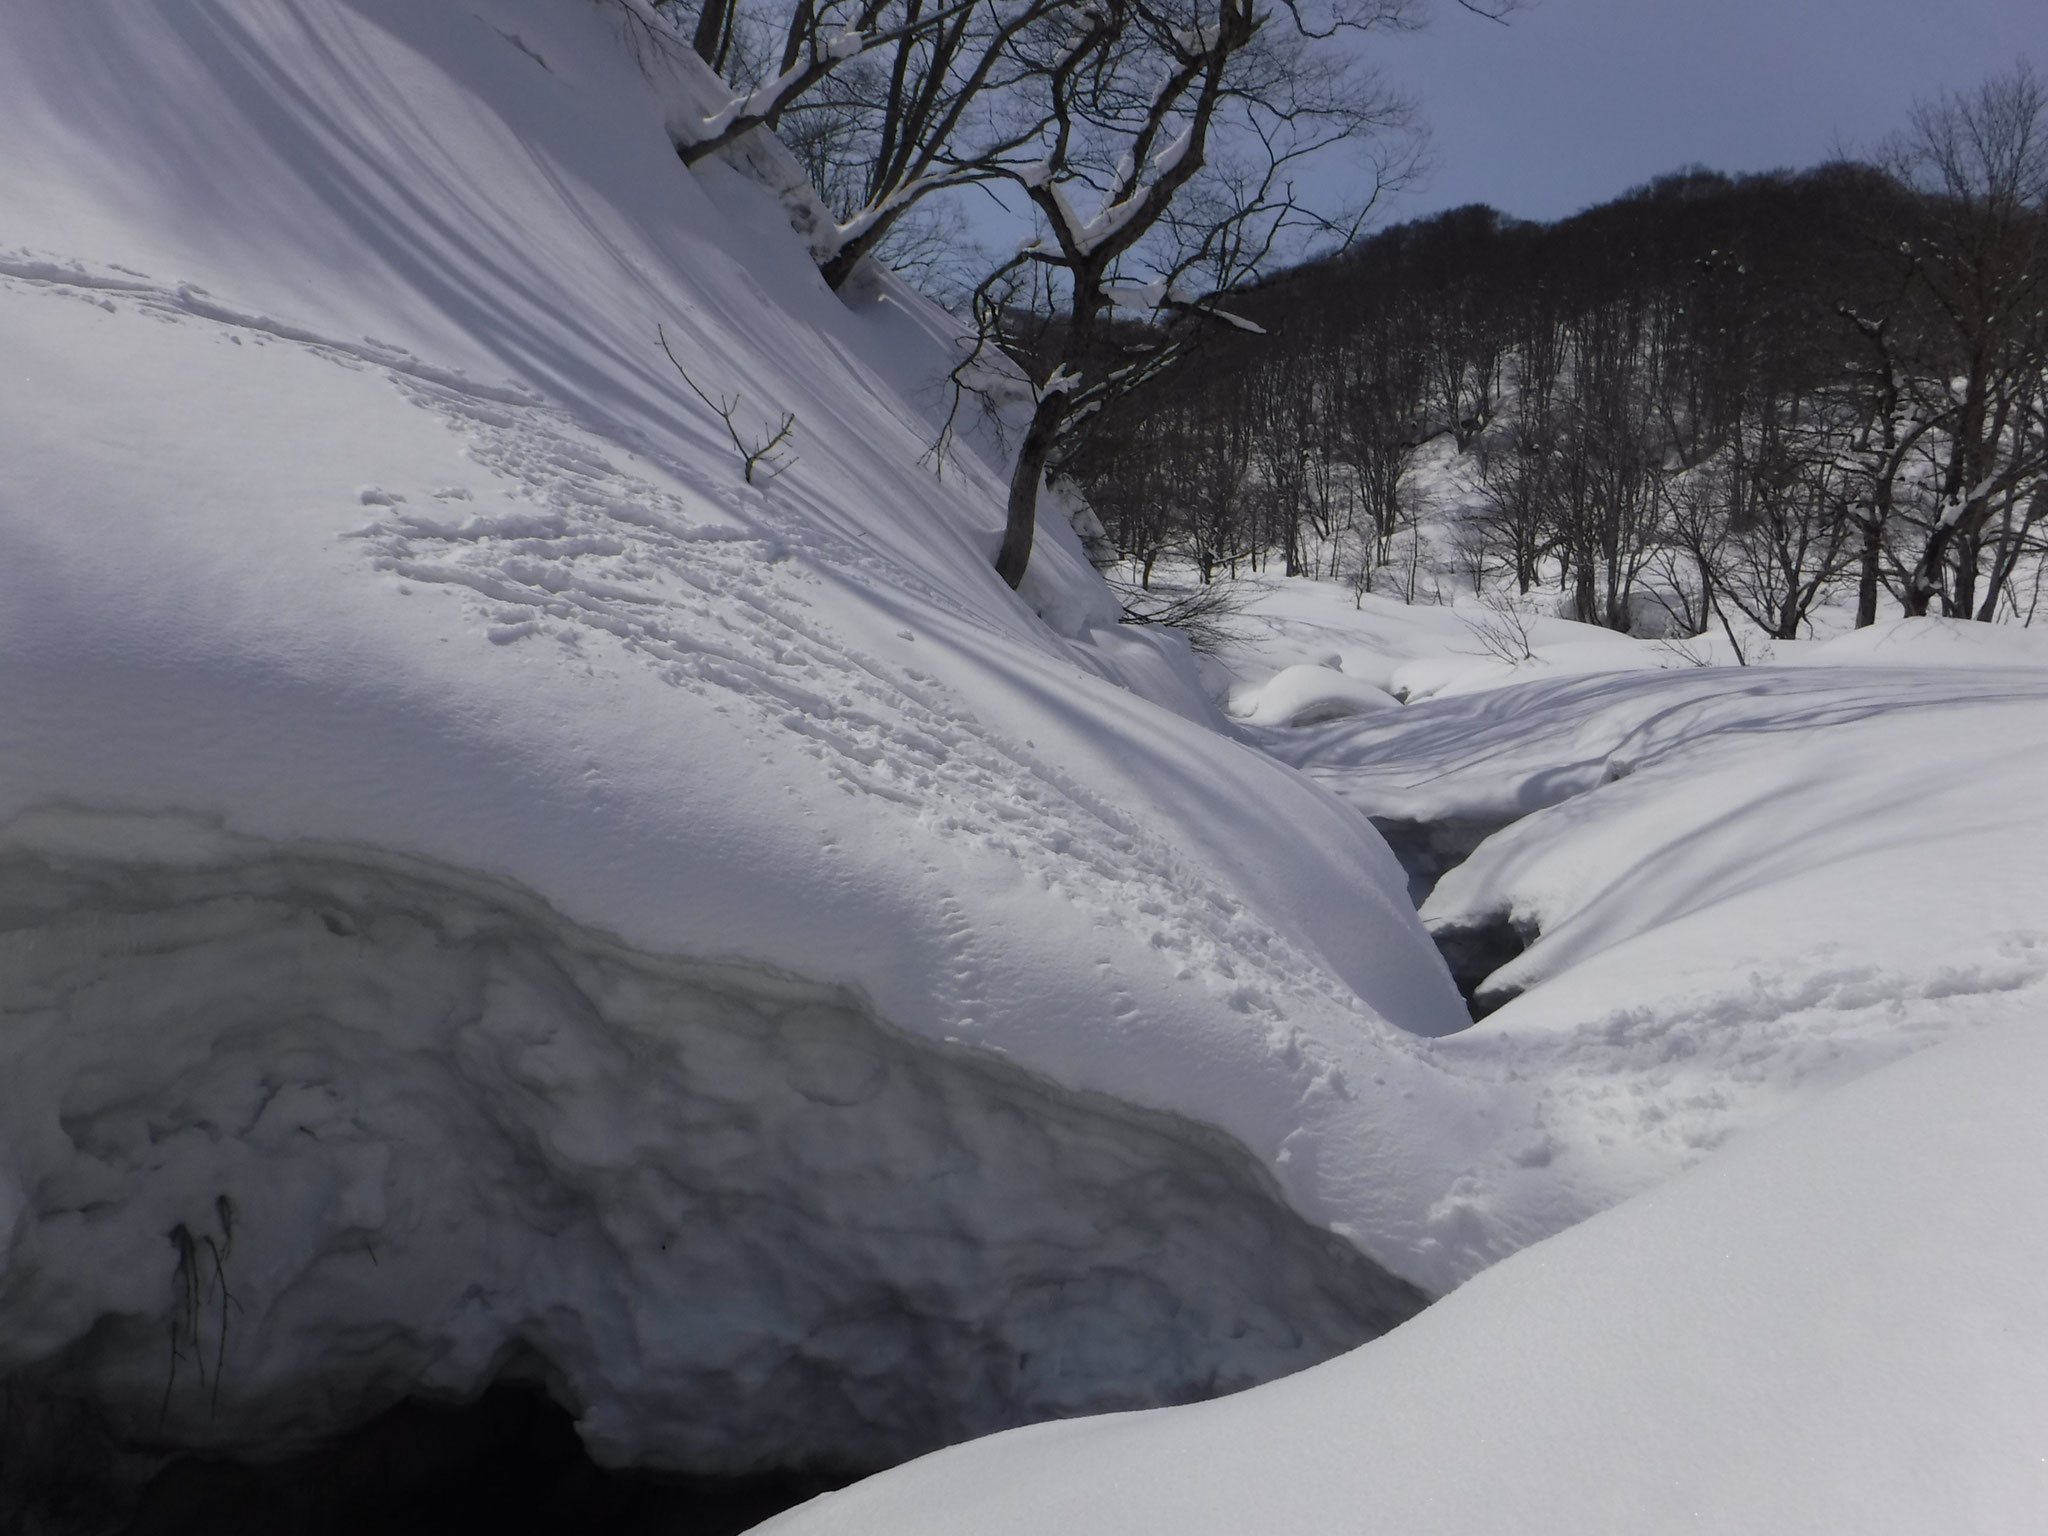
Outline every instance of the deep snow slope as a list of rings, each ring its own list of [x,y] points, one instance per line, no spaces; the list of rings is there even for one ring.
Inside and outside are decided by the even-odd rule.
[[[1400,1532],[1410,1536],[1636,1536],[1640,1533],[2006,1533],[2038,1529],[2048,1502],[2048,1327],[2038,1297],[2048,1254],[2048,1117],[2048,1040],[2037,1016],[1951,1041],[1854,1083],[1667,1185],[1501,1263],[1395,1332],[1325,1366],[1217,1403],[1024,1429],[925,1458],[763,1525],[777,1536],[905,1536],[943,1532],[1151,1536]]]
[[[105,1402],[126,1433],[222,1445],[330,1428],[415,1385],[472,1392],[510,1362],[547,1373],[602,1455],[721,1469],[781,1457],[882,1458],[1018,1416],[1197,1394],[1318,1359],[1413,1307],[1416,1294],[1323,1234],[1331,1227],[1406,1282],[1445,1288],[1490,1251],[1431,1210],[1491,1136],[1490,1093],[1432,1067],[1426,1046],[1463,1014],[1382,842],[1340,801],[1210,728],[1184,652],[1124,630],[1064,530],[1050,528],[1023,601],[992,576],[1000,481],[968,448],[932,473],[945,324],[886,278],[844,303],[823,289],[775,196],[728,165],[684,171],[664,125],[704,100],[696,65],[638,47],[623,9],[589,0],[18,0],[0,22],[0,857],[7,1104],[0,1140],[0,1374]],[[747,431],[794,412],[796,463],[750,487],[724,435],[663,357],[656,330]],[[1305,1257],[1285,1273],[1229,1261],[1251,1233]],[[1061,1135],[1018,1129],[1033,1094]],[[1112,1319],[1127,1348],[1079,1347]],[[749,1392],[745,1433],[717,1424]]]

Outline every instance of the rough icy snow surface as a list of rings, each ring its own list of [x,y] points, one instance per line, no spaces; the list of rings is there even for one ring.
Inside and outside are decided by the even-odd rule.
[[[1242,1149],[1212,1131],[1051,1085],[984,1051],[931,1045],[885,1028],[846,994],[757,970],[651,961],[508,890],[346,850],[277,849],[179,827],[39,817],[0,862],[0,958],[9,979],[0,1097],[12,1151],[0,1211],[9,1242],[0,1377],[15,1372],[13,1416],[38,1398],[97,1402],[126,1441],[276,1448],[357,1423],[405,1390],[472,1396],[507,1368],[538,1363],[600,1458],[723,1472],[812,1463],[871,1468],[968,1436],[1044,1417],[1205,1395],[1281,1375],[1384,1330],[1420,1303],[1342,1242],[1299,1221]],[[179,1308],[162,1317],[167,1262]]]
[[[1217,1403],[1024,1429],[929,1457],[808,1505],[760,1528],[777,1536],[913,1536],[970,1529],[986,1536],[1234,1536],[1273,1530],[1311,1536],[1386,1530],[1421,1536],[1640,1536],[1640,1532],[2003,1533],[2036,1529],[2047,1503],[2048,1325],[2038,1299],[2047,1256],[2048,1040],[2037,1016],[1951,1041],[1854,1083],[1665,1186],[1501,1263],[1395,1332],[1327,1365]]]

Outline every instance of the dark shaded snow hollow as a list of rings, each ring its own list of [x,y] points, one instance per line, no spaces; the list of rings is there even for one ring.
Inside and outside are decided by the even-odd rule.
[[[349,1429],[412,1391],[466,1398],[505,1374],[539,1382],[570,1411],[598,1460],[721,1474],[800,1466],[878,1467],[963,1438],[1042,1418],[1196,1399],[1275,1377],[1329,1357],[1408,1318],[1424,1298],[1290,1211],[1269,1178],[1235,1142],[1187,1121],[1053,1085],[988,1051],[924,1042],[883,1026],[850,995],[759,970],[657,960],[569,922],[526,894],[418,864],[250,845],[237,861],[149,865],[22,851],[0,860],[0,958],[11,980],[0,1089],[17,1161],[0,1186],[0,1338],[15,1478],[140,1477],[171,1449],[277,1450]]]

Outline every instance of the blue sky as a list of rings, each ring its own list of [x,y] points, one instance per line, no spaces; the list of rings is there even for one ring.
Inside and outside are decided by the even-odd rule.
[[[2048,70],[2048,2],[2024,0],[1535,0],[1503,27],[1474,18],[1449,0],[1437,0],[1435,23],[1420,35],[1376,38],[1371,46],[1388,82],[1418,100],[1431,127],[1434,170],[1426,186],[1387,210],[1400,219],[1480,201],[1525,218],[1559,218],[1691,162],[1733,172],[1813,165],[1839,146],[1866,150],[1903,123],[1914,97],[1971,87],[2025,55]]]

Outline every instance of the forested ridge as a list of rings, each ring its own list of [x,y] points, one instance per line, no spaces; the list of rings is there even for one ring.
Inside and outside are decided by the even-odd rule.
[[[1888,610],[1988,619],[2035,614],[2048,512],[2048,212],[2043,205],[2041,86],[2026,72],[1922,110],[1883,166],[1841,162],[1806,172],[1735,177],[1688,169],[1556,224],[1522,223],[1477,206],[1398,226],[1234,296],[1231,306],[1264,332],[1210,326],[1186,366],[1090,420],[1064,464],[1143,583],[1162,559],[1190,561],[1202,577],[1265,565],[1416,599],[1509,584],[1524,595],[1554,593],[1564,616],[1645,633],[1730,629],[1791,639],[1824,603],[1853,604],[1861,624]]]
[[[2027,619],[2038,606],[2048,450],[2048,88],[2024,61],[1971,91],[1901,105],[1902,128],[1864,161],[1740,178],[1687,169],[1554,225],[1525,224],[1474,206],[1357,239],[1380,194],[1411,183],[1414,117],[1338,39],[1418,24],[1416,0],[1300,0],[1265,11],[1230,0],[1031,0],[862,0],[834,6],[739,0],[657,8],[625,0],[653,36],[689,43],[732,95],[699,121],[674,125],[678,152],[692,165],[766,126],[792,145],[816,194],[800,219],[826,282],[840,290],[868,258],[947,270],[966,349],[936,464],[966,395],[1030,410],[1014,429],[1000,573],[1014,588],[1028,566],[1040,484],[1064,476],[1084,490],[1143,588],[1164,558],[1211,578],[1265,563],[1415,600],[1518,591],[1579,620],[1639,632],[1794,638],[1820,609]],[[963,193],[985,216],[1024,232],[1002,257],[957,240]],[[1498,20],[1514,0],[1460,0]],[[989,354],[996,348],[1026,368],[1031,389]],[[1337,253],[1286,269],[1317,244]]]

